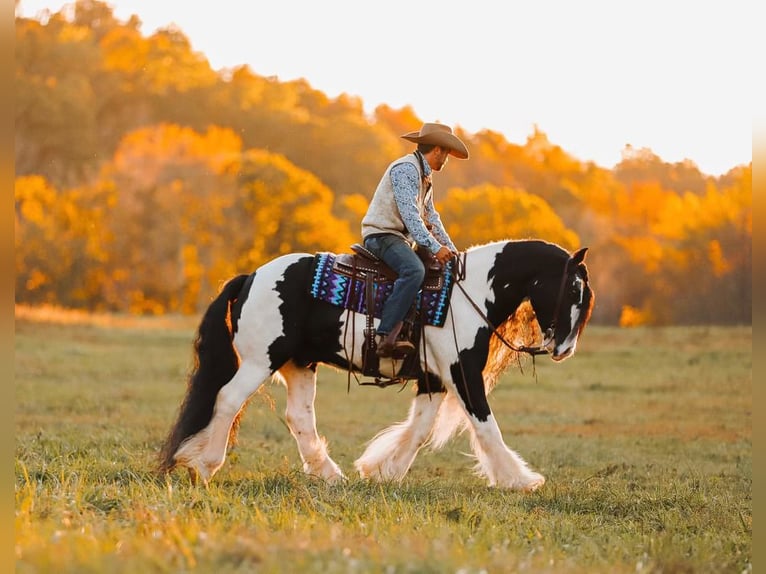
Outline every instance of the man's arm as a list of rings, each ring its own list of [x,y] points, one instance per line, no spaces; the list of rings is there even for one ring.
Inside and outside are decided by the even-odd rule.
[[[416,167],[409,163],[403,163],[393,167],[390,172],[395,201],[405,226],[416,243],[427,248],[433,253],[437,253],[442,246],[428,230],[419,212],[417,204],[417,197],[420,187],[420,176]]]
[[[425,208],[425,216],[431,226],[431,234],[442,244],[448,247],[450,251],[457,253],[457,249],[443,225],[439,214],[436,210],[433,201],[433,195],[431,194],[426,203]]]

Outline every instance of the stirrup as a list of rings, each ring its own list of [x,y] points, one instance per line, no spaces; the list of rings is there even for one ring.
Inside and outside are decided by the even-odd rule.
[[[362,386],[375,386],[381,388],[385,388],[391,386],[396,385],[400,386],[402,391],[404,389],[409,380],[408,378],[398,377],[388,378],[390,377],[377,376],[371,381],[363,381],[359,383]]]
[[[379,358],[390,358],[398,360],[403,359],[415,351],[415,347],[410,341],[396,341],[388,348],[382,344],[378,345],[376,353]]]

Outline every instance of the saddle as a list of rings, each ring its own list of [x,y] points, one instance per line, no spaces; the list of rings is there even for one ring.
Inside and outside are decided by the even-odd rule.
[[[405,319],[400,337],[410,341],[417,350],[404,358],[396,379],[380,378],[373,319],[381,316],[383,304],[393,290],[393,284],[397,277],[396,272],[361,244],[353,244],[351,248],[352,253],[340,254],[321,253],[316,255],[310,292],[316,298],[358,313],[366,315],[365,338],[363,345],[363,375],[376,377],[374,385],[382,386],[398,383],[408,378],[416,378],[419,367],[419,345],[422,325],[427,324],[442,327],[444,323],[452,287],[454,281],[451,264],[442,266],[431,253],[417,250],[419,257],[423,260],[426,272],[420,293]]]
[[[351,276],[366,276],[370,274],[392,282],[396,280],[397,276],[396,272],[383,261],[359,243],[350,246],[353,253],[336,255],[333,271]],[[419,248],[416,252],[423,262],[426,270],[422,289],[426,291],[440,291],[444,286],[444,267],[433,255]]]

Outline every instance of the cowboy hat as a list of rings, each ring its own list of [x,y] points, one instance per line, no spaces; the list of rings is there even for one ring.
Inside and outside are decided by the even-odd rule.
[[[450,154],[460,159],[468,159],[469,155],[468,149],[463,142],[452,133],[452,129],[448,126],[436,123],[424,123],[420,130],[402,135],[402,138],[415,143],[421,143],[439,146],[450,150]]]

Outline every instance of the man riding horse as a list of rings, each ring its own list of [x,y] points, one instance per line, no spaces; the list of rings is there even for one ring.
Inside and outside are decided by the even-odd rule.
[[[354,259],[352,276],[319,273],[336,254],[285,253],[251,272],[231,278],[201,317],[194,348],[194,367],[175,423],[161,449],[160,467],[165,472],[185,466],[194,478],[208,482],[223,465],[228,448],[234,441],[243,407],[264,382],[278,378],[287,389],[285,421],[297,443],[304,471],[330,481],[342,480],[346,476],[329,454],[325,437],[318,435],[314,407],[320,363],[364,373],[371,323],[355,321],[363,309],[369,320],[376,301],[391,293],[378,330],[384,352],[392,356],[409,348],[395,340],[425,276],[424,265],[407,241],[411,239],[445,265],[444,285],[449,274],[460,292],[455,298],[449,288],[439,291],[434,299],[420,298],[419,313],[434,322],[424,324],[418,348],[422,348],[421,359],[416,361],[416,392],[406,421],[397,423],[377,434],[354,464],[361,477],[381,480],[402,480],[424,444],[442,445],[461,428],[468,428],[477,468],[491,486],[531,492],[542,486],[546,479],[507,446],[486,397],[499,376],[519,352],[547,353],[556,363],[574,355],[581,332],[591,316],[594,296],[584,261],[587,247],[571,254],[560,246],[542,240],[502,240],[470,248],[461,254],[462,270],[453,274],[451,260],[455,250],[433,206],[430,173],[442,168],[449,154],[467,159],[468,151],[447,126],[425,124],[420,131],[402,137],[418,143],[417,152],[393,162],[386,171],[362,225],[367,249],[395,268],[400,277],[397,290],[390,282],[367,291],[368,274],[363,281],[355,277],[358,262]],[[531,326],[536,347],[518,347],[515,325]],[[407,361],[384,361],[382,377],[399,378]],[[517,314],[528,301],[530,313]],[[420,359],[410,346],[409,360]],[[448,315],[450,329],[442,329]]]
[[[425,123],[419,131],[408,133],[400,137],[418,144],[413,153],[393,161],[384,172],[362,222],[362,235],[365,248],[381,259],[398,274],[391,294],[384,306],[380,323],[376,331],[378,337],[377,352],[378,356],[400,358],[416,350],[410,341],[398,339],[404,320],[416,297],[425,276],[425,267],[421,258],[435,258],[442,266],[458,253],[444,226],[434,205],[431,177],[433,171],[440,171],[447,162],[449,155],[466,160],[469,155],[467,148],[448,126],[436,123]],[[413,245],[422,255],[413,250]]]

